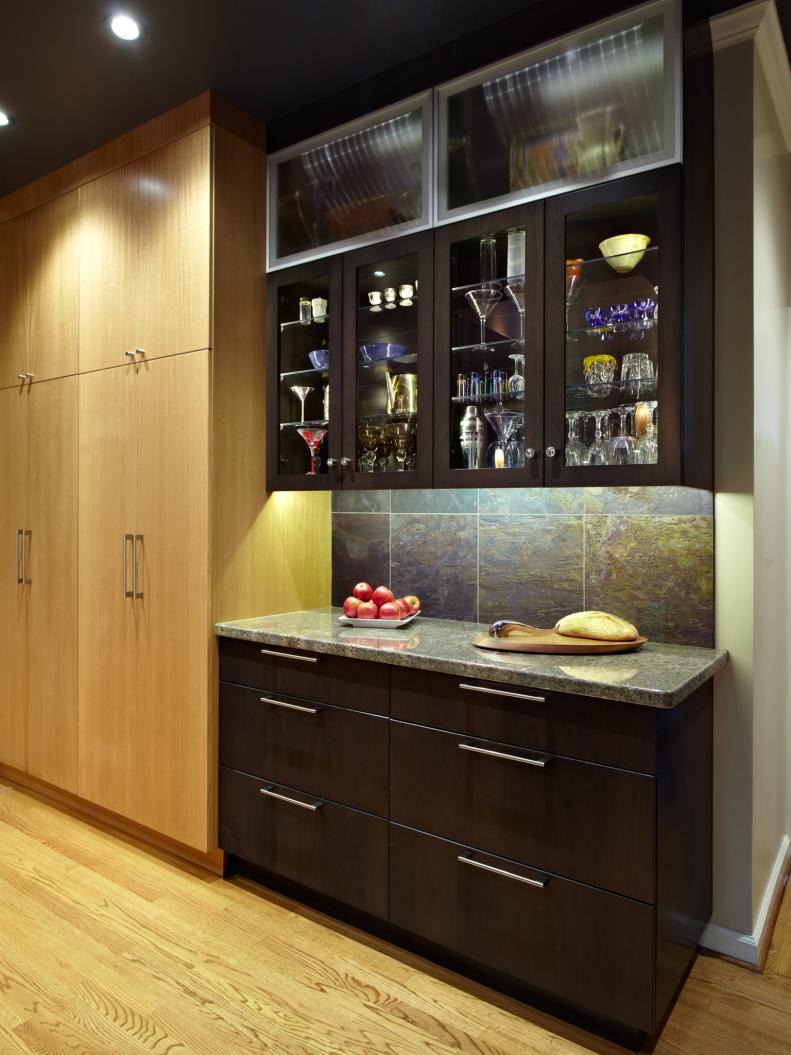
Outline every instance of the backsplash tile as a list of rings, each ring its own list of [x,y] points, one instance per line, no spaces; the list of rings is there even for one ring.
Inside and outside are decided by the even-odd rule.
[[[413,592],[420,597],[424,609],[444,618],[470,620],[476,620],[478,577],[477,559],[478,539],[477,517],[466,515],[393,514],[391,518],[391,586],[397,596]]]
[[[498,618],[512,618],[542,626],[552,626],[560,616],[582,608],[599,608],[624,615],[655,641],[711,645],[713,638],[713,497],[710,492],[678,487],[626,488],[465,489],[341,492],[333,496],[333,604],[340,604],[358,580],[390,584],[397,595],[412,591],[420,596],[428,615],[490,622]]]
[[[584,583],[583,548],[583,517],[574,515],[533,515],[529,516],[481,516],[479,526],[479,621],[490,623],[497,619],[511,618],[540,627],[551,627],[564,615],[582,608]]]

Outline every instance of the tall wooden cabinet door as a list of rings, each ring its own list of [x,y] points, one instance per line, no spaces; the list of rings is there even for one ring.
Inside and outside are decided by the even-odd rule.
[[[140,641],[135,818],[146,826],[202,851],[208,849],[209,784],[208,553],[209,490],[209,352],[204,351],[148,363],[140,373],[140,426],[138,567],[143,569],[139,584]]]
[[[210,178],[210,131],[207,126],[152,153],[139,161],[140,300],[138,340],[147,360],[209,347],[211,203]]]
[[[29,369],[37,381],[76,374],[78,366],[78,329],[80,244],[79,239],[79,192],[75,190],[45,204],[26,215],[25,240],[29,297]]]
[[[81,187],[79,191],[79,260],[80,282],[79,315],[79,370],[85,372],[123,364],[126,360],[125,352],[135,349],[137,332],[136,324],[139,283],[138,163],[134,163],[111,172]]]
[[[78,688],[79,703],[78,768],[78,794],[123,815],[131,816],[135,772],[134,739],[136,732],[137,625],[135,604],[132,543],[124,538],[136,532],[137,428],[137,368],[130,366],[79,376],[79,645]]]
[[[18,374],[28,370],[28,318],[26,273],[23,236],[24,217],[18,217],[0,224],[0,388],[6,388],[20,385]]]
[[[28,559],[29,621],[28,651],[29,665],[27,748],[28,772],[48,782],[76,793],[77,789],[77,724],[78,584],[77,580],[78,378],[73,376],[32,385],[29,398],[29,555]]]
[[[0,390],[0,761],[19,769],[26,768],[27,657],[27,626],[29,587],[18,582],[24,575],[20,532],[27,527],[27,480],[28,458],[27,421],[29,397],[28,387]]]

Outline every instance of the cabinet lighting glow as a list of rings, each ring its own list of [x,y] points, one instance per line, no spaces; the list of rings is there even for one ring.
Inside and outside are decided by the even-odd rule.
[[[128,41],[136,40],[140,35],[140,28],[137,22],[129,16],[121,14],[112,18],[110,25],[114,34],[121,39]]]
[[[8,114],[1,110],[0,111],[0,127],[10,126],[11,119]]]
[[[373,276],[379,278],[385,277],[385,272],[380,270],[376,270],[373,272]]]

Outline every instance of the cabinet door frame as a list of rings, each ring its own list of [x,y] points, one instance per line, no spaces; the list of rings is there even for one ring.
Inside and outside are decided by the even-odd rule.
[[[434,231],[428,230],[371,245],[343,255],[343,437],[342,454],[351,462],[342,469],[342,487],[349,490],[419,488],[431,487],[434,437],[433,402],[433,323],[432,314],[434,267]],[[400,257],[416,252],[418,259],[417,334],[416,338],[417,358],[419,425],[423,428],[418,442],[416,468],[411,471],[362,472],[358,470],[356,456],[357,409],[356,405],[358,360],[357,327],[358,310],[356,273],[358,268],[380,261],[383,256]]]
[[[556,456],[545,459],[545,482],[547,486],[635,486],[680,484],[682,464],[682,237],[683,223],[681,190],[682,180],[681,165],[657,169],[547,200],[545,218],[546,232],[545,330],[546,390],[545,444],[556,449]],[[563,455],[565,444],[565,217],[569,214],[654,193],[658,199],[658,228],[652,240],[660,248],[659,283],[662,294],[657,356],[659,364],[657,399],[660,408],[659,459],[655,465],[565,467]]]
[[[326,257],[287,269],[269,273],[267,285],[267,345],[266,350],[267,402],[267,447],[266,456],[267,474],[266,487],[268,491],[281,490],[321,491],[341,488],[340,464],[342,440],[342,260],[340,255]],[[327,465],[327,459],[334,459],[334,466],[328,467],[327,473],[311,477],[303,473],[284,473],[279,470],[278,459],[280,414],[279,407],[280,382],[279,369],[278,295],[280,287],[316,278],[329,273],[329,308],[328,343],[331,354],[329,364],[330,404],[328,440],[321,454]]]
[[[481,487],[540,487],[544,481],[543,454],[544,418],[544,222],[544,201],[537,201],[447,224],[435,230],[435,270],[437,290],[435,301],[435,417],[436,423],[434,473],[434,486],[458,488]],[[450,249],[452,243],[486,235],[492,231],[524,225],[526,236],[525,252],[526,288],[525,323],[525,348],[536,348],[533,376],[526,378],[525,416],[531,424],[525,434],[525,447],[535,449],[535,457],[526,460],[523,468],[504,470],[489,468],[467,470],[451,468],[448,463],[450,444],[450,398],[451,282]]]

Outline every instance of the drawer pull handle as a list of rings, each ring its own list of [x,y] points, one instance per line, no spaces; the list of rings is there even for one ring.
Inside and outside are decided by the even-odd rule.
[[[259,702],[271,704],[273,706],[285,709],[315,716],[319,713],[320,708],[299,705],[262,696]]]
[[[461,863],[488,872],[524,883],[528,885],[542,889],[547,885],[548,880],[539,880],[520,875],[476,860],[470,855],[458,855],[457,860]]]
[[[528,765],[545,768],[552,755],[540,755],[537,757],[531,757],[519,756],[508,753],[480,747],[472,744],[461,742],[458,746],[460,750],[501,759],[506,760],[519,762]]]
[[[526,694],[488,687],[474,685],[463,683],[459,683],[459,689],[467,691],[476,692],[519,699],[531,702],[542,703],[546,703],[546,697]]]
[[[303,802],[277,792],[272,788],[260,788],[260,793],[264,795],[295,806],[314,812],[320,809],[323,803],[309,803]]]
[[[308,656],[288,653],[271,649],[261,648],[260,650],[261,654],[298,661],[310,663],[318,663],[318,657]]]

